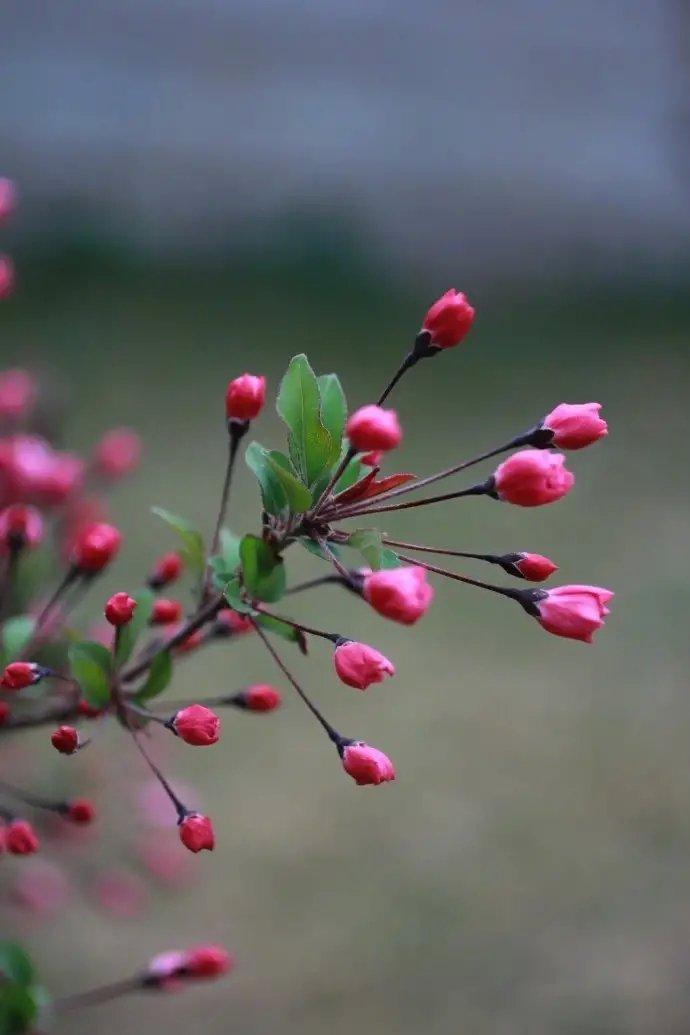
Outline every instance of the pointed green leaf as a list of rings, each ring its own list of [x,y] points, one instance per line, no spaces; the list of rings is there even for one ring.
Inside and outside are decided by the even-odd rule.
[[[35,619],[28,615],[19,615],[6,620],[2,628],[3,663],[6,664],[19,658],[32,637],[35,627]]]
[[[289,459],[279,452],[274,450],[266,454],[266,460],[271,469],[278,479],[287,498],[292,513],[303,513],[310,508],[312,501],[312,495],[308,488],[296,477]]]
[[[277,400],[277,410],[289,429],[290,457],[305,485],[312,486],[316,481],[333,462],[335,452],[332,436],[323,423],[321,415],[321,400],[318,383],[306,356],[303,354],[293,357],[281,384]]]
[[[247,448],[245,454],[245,461],[259,481],[264,509],[271,515],[278,516],[288,511],[288,501],[281,482],[272,465],[267,462],[268,451],[257,442],[252,442]]]
[[[375,529],[360,529],[351,534],[348,540],[348,546],[352,547],[360,552],[367,563],[373,570],[378,570],[381,566],[381,556],[382,552],[381,539],[381,533]]]
[[[164,651],[155,657],[150,667],[148,677],[144,685],[135,696],[139,702],[145,702],[157,696],[165,690],[171,681],[173,670],[171,651]]]
[[[347,402],[339,378],[335,373],[318,376],[317,381],[320,394],[322,421],[332,437],[334,459],[339,456],[347,417]]]
[[[330,558],[324,549],[315,541],[306,537],[300,537],[299,542],[307,551],[322,559],[330,562]],[[328,542],[329,548],[336,557],[340,560],[344,560],[344,555],[342,549],[336,544]]]
[[[247,604],[243,596],[242,585],[238,577],[233,577],[225,586],[223,591],[226,600],[231,608],[241,614],[256,614],[254,608]]]
[[[268,631],[277,634],[289,642],[299,642],[300,638],[299,632],[295,627],[284,621],[273,616],[259,614],[256,618],[257,623],[263,628]]]
[[[175,530],[182,542],[182,548],[181,552],[189,567],[193,570],[200,573],[204,571],[205,565],[205,554],[203,538],[200,532],[183,518],[159,507],[152,507],[152,512]]]
[[[98,708],[104,708],[110,701],[111,654],[103,645],[90,641],[81,641],[70,645],[68,649],[68,656],[71,674],[80,686],[83,694],[89,703]]]
[[[403,562],[399,558],[395,552],[387,548],[383,548],[380,552],[379,561],[380,569],[390,569],[403,566]]]
[[[27,953],[19,944],[3,940],[0,944],[0,974],[6,980],[24,986],[31,984],[34,978],[33,966]]]
[[[242,540],[240,547],[243,577],[243,583],[252,597],[267,602],[275,602],[283,596],[286,582],[285,567],[282,560],[268,543],[255,535],[247,535]]]

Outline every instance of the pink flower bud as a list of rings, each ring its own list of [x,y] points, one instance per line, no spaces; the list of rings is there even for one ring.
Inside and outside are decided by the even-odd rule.
[[[8,824],[5,831],[5,837],[7,849],[10,853],[17,855],[27,855],[35,853],[39,847],[39,839],[33,827],[27,820],[15,819]]]
[[[82,825],[87,825],[93,822],[96,817],[96,808],[90,800],[80,798],[72,800],[69,804],[66,815],[68,819],[77,824]]]
[[[10,690],[17,691],[39,682],[44,672],[38,664],[31,662],[11,662],[5,669],[0,684],[6,690]]]
[[[583,585],[566,585],[546,591],[538,591],[545,594],[534,603],[538,612],[537,620],[548,631],[559,636],[591,643],[595,632],[604,625],[604,619],[610,613],[606,605],[615,596],[612,591],[599,587]]]
[[[383,752],[362,742],[355,742],[345,747],[342,756],[343,769],[353,778],[358,785],[375,785],[394,780],[396,775],[393,763]]]
[[[11,259],[5,255],[0,255],[0,300],[6,299],[12,295],[15,285],[15,277],[14,266]]]
[[[10,718],[11,710],[8,704],[4,701],[0,701],[0,726],[5,725]]]
[[[377,451],[384,451],[392,449],[399,445],[402,439],[402,431],[395,411],[385,409],[376,405],[367,405],[357,410],[347,421],[346,432],[352,446],[360,452]]]
[[[360,459],[361,464],[372,468],[379,467],[385,454],[382,450],[376,450],[365,454]]]
[[[369,573],[364,577],[363,596],[374,609],[383,616],[406,625],[413,624],[426,613],[434,597],[434,588],[427,583],[427,571],[420,566],[406,566]]]
[[[513,562],[514,569],[524,578],[529,581],[540,582],[545,580],[558,570],[558,566],[552,562],[549,558],[535,553],[524,552],[519,555],[519,559]]]
[[[0,553],[20,549],[25,547],[34,548],[41,543],[43,536],[43,522],[40,512],[34,507],[18,503],[8,507],[0,513]]]
[[[164,598],[159,598],[154,603],[151,615],[151,624],[158,625],[164,625],[179,622],[183,615],[183,606],[181,602],[176,600]]]
[[[553,433],[552,443],[560,448],[574,450],[584,448],[608,434],[608,424],[598,415],[602,404],[592,402],[581,404],[561,403],[546,416],[541,423],[542,428]]]
[[[63,725],[53,732],[51,736],[51,742],[57,751],[63,754],[70,755],[76,752],[79,746],[79,736],[77,731],[73,726]]]
[[[191,852],[197,853],[203,850],[213,850],[215,842],[214,830],[210,818],[199,813],[190,813],[179,823],[179,835],[182,842]]]
[[[153,588],[161,588],[177,580],[181,574],[183,569],[183,561],[179,554],[174,552],[170,552],[160,557],[154,567],[149,582]]]
[[[216,978],[230,972],[234,965],[234,959],[224,947],[217,945],[201,945],[189,948],[185,954],[184,968],[187,975],[193,978],[202,979]]]
[[[26,370],[15,368],[0,372],[0,420],[16,420],[26,417],[33,407],[38,393],[35,380]]]
[[[36,492],[39,502],[49,506],[62,504],[79,489],[83,481],[84,473],[84,463],[78,456],[65,452],[60,453],[56,452],[52,455],[36,485]]]
[[[272,686],[265,684],[257,684],[249,687],[238,695],[239,702],[248,710],[258,712],[269,712],[278,708],[282,702],[282,698],[280,692]]]
[[[497,468],[494,477],[496,494],[500,500],[525,507],[531,507],[555,502],[567,494],[575,482],[574,474],[565,468],[565,459],[561,454],[535,449],[525,449],[512,455]]]
[[[103,523],[97,523],[89,526],[81,532],[76,541],[73,554],[73,564],[82,571],[93,575],[100,571],[114,559],[121,545],[122,537],[118,529],[111,525]]]
[[[395,668],[391,661],[376,649],[363,643],[352,641],[348,641],[336,647],[333,658],[336,671],[341,681],[350,686],[363,691],[373,684],[383,682],[386,677],[395,675]]]
[[[183,741],[194,746],[209,746],[216,743],[220,738],[221,723],[220,719],[211,709],[199,704],[194,704],[177,712],[171,721],[171,727]]]
[[[174,650],[179,654],[189,653],[195,650],[203,644],[205,640],[205,631],[200,628],[191,633],[183,640],[175,646]]]
[[[223,634],[241,635],[252,632],[254,628],[250,619],[247,615],[241,614],[230,608],[223,608],[218,613],[216,619],[216,632]]]
[[[439,298],[429,309],[424,320],[422,330],[428,331],[431,336],[431,345],[444,349],[458,345],[468,333],[474,321],[475,311],[464,294],[451,289]]]
[[[16,189],[13,183],[10,179],[4,177],[0,179],[0,221],[4,221],[15,210],[17,199]]]
[[[259,414],[264,405],[266,392],[266,379],[262,376],[256,376],[246,373],[241,376],[229,382],[226,392],[226,413],[229,420],[248,421],[256,418]]]
[[[138,435],[132,430],[128,428],[118,428],[107,432],[96,446],[93,459],[97,471],[104,477],[113,480],[119,479],[135,470],[139,465],[141,457],[141,441]]]
[[[124,626],[130,622],[137,607],[137,601],[125,592],[118,592],[109,598],[105,607],[104,613],[107,620],[110,624],[116,627]]]

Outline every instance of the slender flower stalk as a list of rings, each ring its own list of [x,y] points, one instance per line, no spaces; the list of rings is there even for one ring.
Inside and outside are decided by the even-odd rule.
[[[246,434],[249,427],[249,422],[230,419],[228,423],[228,458],[221,495],[221,499],[211,545],[210,556],[214,556],[218,551],[220,539],[220,533],[225,521],[229,501],[232,478],[235,464],[240,444]]]
[[[337,513],[337,520],[343,520],[349,518],[363,516],[371,514],[418,508],[436,503],[472,496],[490,495],[492,486],[491,479],[486,482],[480,483],[463,490],[427,498],[420,500],[397,504],[346,509]]]
[[[524,595],[524,591],[498,586],[468,577],[418,559],[413,558],[400,554],[400,559],[408,563],[422,567],[429,571],[466,584],[485,589],[498,594],[518,600]]]
[[[119,981],[110,983],[85,992],[59,998],[53,1004],[56,1012],[60,1013],[108,1002],[131,993],[144,990],[145,986],[142,977],[133,977]]]

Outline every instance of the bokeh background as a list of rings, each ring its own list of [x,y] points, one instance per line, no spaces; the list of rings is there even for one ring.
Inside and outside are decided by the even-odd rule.
[[[558,401],[600,400],[612,431],[607,441],[571,458],[579,482],[568,500],[535,513],[476,499],[391,517],[384,527],[401,538],[471,550],[536,549],[560,563],[557,581],[600,583],[617,591],[612,617],[594,648],[549,637],[513,605],[451,583],[438,584],[433,611],[411,632],[378,619],[333,588],[295,601],[295,612],[374,643],[397,662],[399,677],[360,696],[337,683],[322,646],[293,664],[335,725],[385,748],[398,764],[395,785],[356,790],[297,699],[271,717],[227,716],[223,743],[206,753],[167,743],[165,765],[195,791],[219,830],[217,852],[188,862],[179,887],[158,887],[143,870],[137,848],[145,835],[171,860],[182,853],[170,828],[147,833],[136,796],[145,775],[117,729],[73,761],[53,757],[43,732],[5,739],[3,765],[35,790],[90,786],[103,812],[99,835],[78,851],[53,842],[42,857],[64,869],[72,890],[67,906],[47,917],[19,905],[17,885],[30,861],[3,861],[1,931],[26,939],[49,986],[59,995],[124,975],[157,950],[208,939],[228,943],[241,961],[231,980],[183,995],[124,1001],[71,1017],[58,1030],[76,1035],[133,1031],[312,1035],[345,1032],[602,1035],[687,1032],[690,1003],[690,708],[688,692],[688,332],[690,328],[690,5],[684,0],[584,0],[579,3],[374,0],[91,0],[6,0],[0,12],[0,171],[18,181],[22,205],[0,242],[17,262],[18,291],[0,312],[2,365],[32,364],[52,383],[65,408],[65,444],[84,451],[105,428],[130,423],[145,439],[144,467],[109,502],[127,540],[121,559],[80,614],[85,625],[111,590],[135,586],[156,553],[175,544],[148,509],[155,502],[211,529],[224,465],[222,395],[227,379],[246,369],[266,373],[273,391],[291,354],[306,350],[318,371],[338,370],[353,406],[373,398],[406,349],[428,304],[450,285],[466,291],[479,311],[475,329],[463,348],[418,368],[394,397],[407,432],[399,465],[420,474],[476,453],[526,427]],[[203,697],[253,681],[281,682],[264,652],[250,637],[185,660],[171,695]],[[248,472],[241,469],[231,519],[238,530],[257,529],[257,494]],[[281,441],[279,421],[268,409],[256,433],[270,446]],[[317,558],[294,556],[293,579],[320,572]]]

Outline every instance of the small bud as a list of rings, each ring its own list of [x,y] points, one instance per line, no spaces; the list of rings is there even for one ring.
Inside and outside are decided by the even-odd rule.
[[[526,552],[504,556],[500,561],[502,567],[510,574],[535,582],[541,582],[547,579],[558,570],[558,566],[552,562],[549,558],[539,554]]]
[[[174,650],[178,653],[182,654],[191,652],[195,650],[203,644],[205,640],[205,632],[201,628],[191,633],[183,640],[175,646]]]
[[[73,822],[80,825],[86,825],[92,823],[96,817],[96,810],[92,802],[86,799],[75,799],[68,803],[67,818]]]
[[[360,741],[356,741],[346,746],[342,753],[342,764],[344,769],[355,781],[359,785],[375,785],[394,780],[396,775],[393,763],[383,752]]]
[[[497,468],[493,477],[495,494],[500,500],[524,507],[532,507],[556,502],[567,494],[575,483],[575,477],[565,466],[565,457],[557,453],[545,452],[539,449],[525,449],[512,455]]]
[[[392,620],[408,625],[413,624],[426,613],[434,597],[434,588],[427,583],[427,571],[420,566],[407,566],[373,572],[365,575],[363,583],[363,596],[378,613]]]
[[[365,454],[360,457],[361,464],[372,468],[377,468],[380,466],[385,454],[382,450],[376,450]]]
[[[118,627],[124,626],[130,622],[133,616],[137,606],[137,601],[125,592],[118,592],[108,599],[104,612],[107,621],[113,626]]]
[[[159,598],[155,600],[152,611],[150,621],[154,625],[162,625],[171,624],[180,621],[183,615],[183,606],[181,602],[176,600],[164,598]]]
[[[27,820],[15,819],[8,824],[5,831],[5,837],[7,849],[11,854],[20,855],[34,854],[39,848],[39,839],[32,825]]]
[[[43,522],[40,512],[34,507],[17,503],[5,508],[0,514],[0,552],[9,552],[26,548],[34,548],[41,544],[43,536]]]
[[[229,382],[226,392],[226,414],[228,419],[245,422],[255,419],[260,413],[265,401],[266,389],[266,379],[262,376],[256,376],[246,373],[241,376]]]
[[[544,629],[558,636],[592,643],[594,633],[604,625],[604,620],[610,612],[607,606],[615,594],[611,591],[600,587],[581,585],[567,585],[548,590],[534,591],[533,608],[536,612],[535,616]]]
[[[67,755],[75,754],[79,747],[79,735],[77,730],[71,726],[63,725],[53,732],[51,739],[52,744],[58,752]]]
[[[38,683],[45,673],[45,669],[33,662],[11,662],[5,669],[0,684],[5,690],[17,691]]]
[[[218,613],[216,617],[216,624],[214,632],[218,635],[242,635],[253,631],[254,627],[249,617],[238,612],[230,608],[223,608]]]
[[[194,746],[210,746],[219,740],[221,728],[221,722],[219,718],[211,709],[199,704],[193,704],[177,712],[170,721],[169,725],[179,737],[187,743]]]
[[[26,417],[33,407],[38,393],[35,379],[25,370],[18,367],[0,372],[0,420],[8,420],[15,421]]]
[[[77,703],[77,710],[80,715],[86,718],[93,719],[97,718],[104,714],[105,709],[94,706],[86,698],[81,698]]]
[[[241,707],[254,712],[269,712],[278,708],[282,702],[282,696],[278,690],[268,684],[255,684],[236,695],[235,702]]]
[[[118,480],[135,470],[139,465],[141,457],[141,441],[138,435],[132,430],[128,428],[118,428],[110,431],[105,434],[95,448],[93,458],[94,466],[100,475],[111,480]]]
[[[562,403],[555,407],[541,422],[540,429],[552,433],[550,443],[560,448],[576,450],[586,447],[608,434],[608,424],[598,415],[602,404],[591,402],[582,404],[574,404]]]
[[[11,259],[5,255],[0,255],[0,300],[8,299],[12,294],[15,286],[15,277],[14,266]]]
[[[156,563],[149,578],[149,584],[152,588],[157,589],[162,588],[178,579],[183,569],[183,561],[179,554],[174,552],[170,552],[160,557]]]
[[[179,835],[182,842],[191,852],[197,853],[203,850],[213,850],[215,842],[214,830],[210,818],[199,813],[189,813],[179,824]]]
[[[358,451],[362,452],[390,450],[398,446],[402,439],[402,431],[395,411],[385,409],[376,405],[367,405],[359,409],[349,418],[346,428],[346,432],[352,446]]]
[[[234,959],[224,947],[216,945],[198,945],[187,950],[184,968],[187,975],[193,978],[204,979],[216,978],[230,972],[234,965]]]
[[[17,193],[14,183],[9,179],[4,177],[0,179],[0,221],[3,221],[10,216],[16,207],[17,199]]]
[[[451,348],[457,345],[465,338],[472,326],[475,315],[475,311],[464,294],[451,289],[442,296],[431,306],[426,315],[421,329],[428,332],[431,336],[431,345],[441,349]]]
[[[47,506],[57,506],[65,503],[80,487],[83,481],[85,465],[81,459],[73,454],[65,452],[59,453],[55,451],[50,458],[36,485],[37,495],[41,503]]]
[[[342,682],[359,690],[364,690],[373,684],[383,682],[386,677],[395,675],[395,668],[391,661],[376,649],[363,643],[352,641],[346,641],[336,647],[333,658],[336,671]]]
[[[0,701],[0,727],[6,724],[10,717],[11,710],[8,704],[4,701]]]
[[[74,547],[73,562],[80,571],[90,574],[98,573],[113,560],[120,548],[122,537],[118,529],[111,525],[104,523],[96,523],[89,526],[80,533]]]

